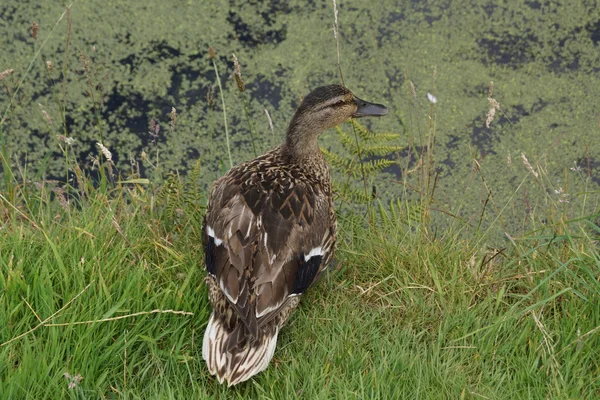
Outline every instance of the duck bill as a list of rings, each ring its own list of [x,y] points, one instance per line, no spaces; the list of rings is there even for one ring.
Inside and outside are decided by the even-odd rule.
[[[357,106],[357,109],[353,116],[355,118],[374,116],[378,117],[387,115],[389,110],[384,105],[372,103],[363,100],[355,97],[354,99]]]

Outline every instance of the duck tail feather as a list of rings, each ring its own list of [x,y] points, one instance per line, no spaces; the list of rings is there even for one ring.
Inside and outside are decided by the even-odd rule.
[[[262,332],[256,340],[247,342],[242,346],[226,351],[229,337],[234,332],[229,332],[221,321],[213,313],[205,332],[202,353],[211,375],[216,375],[219,383],[227,382],[229,387],[245,381],[267,368],[273,356],[276,346],[278,334],[278,327],[273,331]]]
[[[276,346],[278,334],[278,328],[271,332],[262,332],[257,340],[248,343],[243,347],[234,349],[228,356],[230,361],[228,365],[229,369],[225,379],[228,383],[229,387],[245,381],[257,374],[261,372],[267,368],[273,356]]]
[[[221,350],[229,335],[227,330],[222,321],[216,317],[214,311],[210,318],[203,338],[202,355],[203,359],[206,361],[210,375],[217,375],[220,384],[223,382],[223,373],[218,371],[224,371],[227,364],[227,354]]]

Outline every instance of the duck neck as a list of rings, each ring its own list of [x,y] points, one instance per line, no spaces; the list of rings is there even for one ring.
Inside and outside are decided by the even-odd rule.
[[[291,159],[289,160],[299,163],[303,163],[309,160],[314,161],[322,158],[322,154],[318,146],[318,137],[324,130],[320,128],[311,119],[299,115],[295,115],[288,128],[286,135],[286,140],[282,147],[282,153]]]

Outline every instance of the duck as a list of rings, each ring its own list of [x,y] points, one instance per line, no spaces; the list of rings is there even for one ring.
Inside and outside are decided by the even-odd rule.
[[[202,355],[210,374],[230,386],[246,381],[267,368],[275,352],[278,334],[308,289],[314,285],[326,270],[334,252],[337,235],[337,224],[332,195],[330,172],[325,159],[318,146],[318,138],[323,132],[352,118],[385,116],[389,111],[385,106],[361,100],[344,86],[335,84],[316,88],[304,97],[289,123],[284,143],[258,157],[235,166],[213,183],[209,194],[207,210],[203,220],[202,234],[209,302],[213,309],[203,337]]]

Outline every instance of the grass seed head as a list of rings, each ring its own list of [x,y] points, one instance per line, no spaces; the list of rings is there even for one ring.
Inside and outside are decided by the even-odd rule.
[[[170,119],[170,128],[171,132],[173,132],[175,127],[177,115],[177,111],[175,107],[172,107],[172,109],[169,115]]]
[[[0,81],[4,79],[6,77],[10,75],[14,72],[14,69],[8,69],[0,73]]]
[[[414,84],[410,79],[409,82],[409,83],[412,95],[414,100],[416,101],[417,99],[416,88]]]
[[[213,107],[215,103],[216,87],[213,85],[212,85],[207,92],[206,98],[208,106],[212,108]]]
[[[106,159],[109,163],[112,162],[112,154],[107,147],[100,142],[97,142],[97,145]]]
[[[335,39],[338,40],[338,10],[336,0],[333,0],[334,18],[333,30]]]
[[[31,37],[35,40],[37,40],[39,31],[39,25],[34,21],[32,21],[31,28]]]
[[[68,145],[71,146],[74,144],[75,140],[74,138],[65,136],[66,135],[57,135],[56,137],[59,141],[63,142]]]
[[[486,123],[485,121],[486,128],[489,128],[495,117],[496,109],[493,107],[491,107],[488,111],[488,112],[486,116]]]
[[[538,177],[538,173],[537,173],[529,162],[524,153],[522,153],[521,156],[522,160],[528,171],[532,173],[537,179]]]
[[[244,92],[245,88],[245,85],[242,78],[241,73],[241,67],[239,63],[238,59],[235,54],[232,53],[234,64],[234,73],[233,73],[238,89],[240,92]]]
[[[43,108],[42,104],[38,103],[39,108],[40,107],[42,114],[43,115],[45,119],[49,126],[53,124],[53,122],[51,118],[45,109]]]
[[[160,125],[153,119],[151,119],[149,125],[149,134],[152,139],[152,143],[154,144],[155,143],[159,136],[160,129]]]
[[[488,101],[490,104],[490,108],[488,111],[486,118],[486,128],[489,128],[495,117],[496,111],[496,110],[500,110],[500,105],[494,98],[490,97],[488,97]],[[493,90],[493,86],[492,84],[492,89],[490,90]]]
[[[83,379],[82,375],[78,374],[74,376],[71,375],[67,372],[65,372],[63,376],[67,379],[68,383],[68,389],[72,390],[73,389],[80,384]]]

